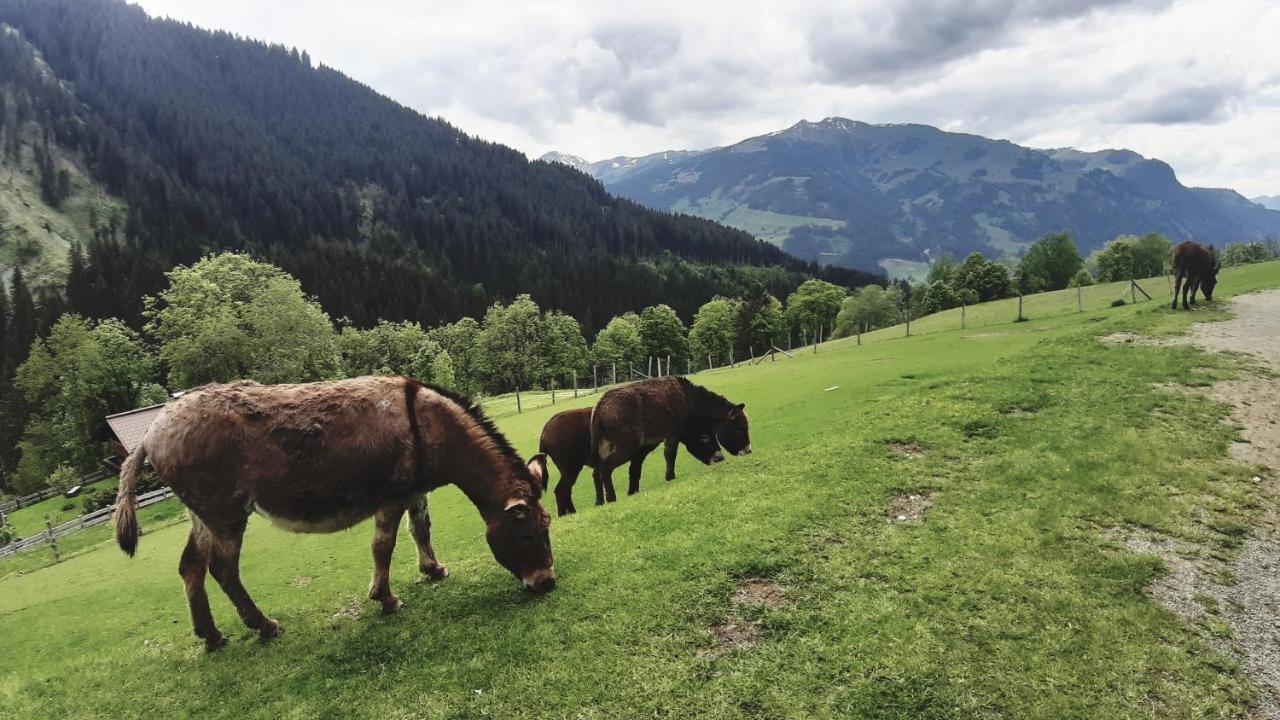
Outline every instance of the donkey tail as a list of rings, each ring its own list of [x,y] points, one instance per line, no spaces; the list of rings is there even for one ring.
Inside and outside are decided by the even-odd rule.
[[[131,557],[135,554],[140,533],[137,518],[137,502],[135,490],[138,478],[146,457],[145,444],[141,444],[127,458],[122,466],[114,515],[117,542],[122,550]]]

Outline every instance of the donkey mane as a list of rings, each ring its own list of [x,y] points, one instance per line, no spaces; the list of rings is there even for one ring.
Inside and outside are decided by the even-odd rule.
[[[726,398],[700,385],[693,383],[681,375],[675,378],[685,393],[695,407],[712,407],[727,411],[737,406]]]
[[[541,486],[533,478],[526,465],[510,442],[498,429],[494,423],[484,412],[480,405],[471,398],[431,383],[424,383],[405,376],[406,388],[406,403],[412,408],[411,396],[416,396],[419,389],[426,388],[459,406],[466,414],[484,433],[503,458],[509,464],[515,475],[529,486],[533,500],[541,497]],[[410,414],[410,424],[417,426],[416,414]],[[415,431],[415,447],[419,441]]]

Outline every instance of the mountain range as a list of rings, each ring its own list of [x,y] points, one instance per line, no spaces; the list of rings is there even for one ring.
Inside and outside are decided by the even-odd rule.
[[[468,315],[479,318],[492,303],[530,292],[539,304],[575,315],[590,331],[623,312],[667,302],[688,319],[700,304],[717,294],[738,295],[759,284],[782,296],[814,274],[851,287],[877,279],[870,275],[807,264],[743,232],[699,218],[662,213],[608,193],[600,182],[557,164],[531,161],[520,151],[474,138],[439,118],[426,117],[311,59],[306,52],[155,17],[120,0],[0,0],[0,272],[23,266],[46,288],[49,308],[62,293],[74,311],[141,324],[142,298],[165,286],[165,270],[221,250],[248,251],[293,273],[331,315],[361,325],[406,319],[432,324]],[[57,289],[69,276],[77,287]]]
[[[1276,198],[1253,202],[1230,190],[1183,186],[1170,165],[1125,149],[1088,152],[1067,148],[1043,150],[917,124],[876,125],[835,117],[816,122],[802,121],[789,128],[722,147],[589,162],[558,152],[544,158],[571,165],[601,181],[608,190],[651,207],[710,219],[747,231],[805,260],[903,275],[918,274],[929,260],[945,253],[959,258],[973,251],[1016,258],[1031,242],[1047,234],[1068,229],[1085,254],[1121,234],[1159,232],[1172,238],[1220,243],[1280,236],[1280,212],[1265,206]]]

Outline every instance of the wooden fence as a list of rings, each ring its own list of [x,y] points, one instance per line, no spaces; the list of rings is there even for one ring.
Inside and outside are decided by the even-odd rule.
[[[0,515],[8,514],[18,509],[38,503],[61,494],[64,490],[56,488],[45,488],[35,493],[12,500],[0,502]],[[105,469],[101,469],[79,479],[76,484],[83,486],[92,484],[109,477],[111,473]]]
[[[59,538],[99,524],[110,519],[114,510],[114,506],[110,506],[83,515],[67,522],[54,526],[48,525],[45,531],[0,548],[0,558],[22,552],[44,545],[54,545],[56,555],[56,542]],[[174,495],[168,487],[164,487],[138,496],[138,507],[142,508],[160,502]]]

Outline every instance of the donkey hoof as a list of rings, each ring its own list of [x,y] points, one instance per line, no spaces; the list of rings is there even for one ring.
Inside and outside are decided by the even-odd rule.
[[[382,615],[389,615],[393,614],[402,608],[405,604],[396,596],[392,595],[381,600],[382,606]]]
[[[227,644],[227,639],[219,633],[215,637],[205,638],[206,652],[213,652],[221,648]]]
[[[442,580],[450,575],[446,566],[437,563],[433,566],[420,566],[420,570],[427,580],[437,581]]]
[[[259,629],[260,635],[263,640],[268,640],[278,637],[283,634],[284,630],[275,620],[267,619],[263,626]]]

